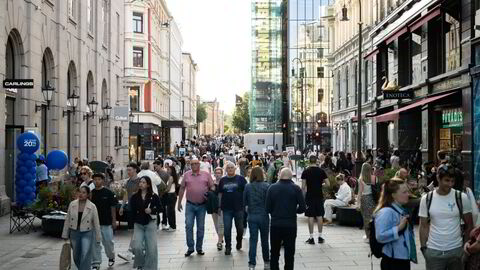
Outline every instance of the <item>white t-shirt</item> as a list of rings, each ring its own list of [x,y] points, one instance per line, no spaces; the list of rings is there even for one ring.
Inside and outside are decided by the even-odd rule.
[[[200,164],[200,170],[203,171],[210,173],[211,173],[211,164],[209,162],[205,162],[201,161]]]
[[[443,196],[439,195],[436,190],[433,193],[430,209],[430,229],[427,243],[427,247],[433,249],[441,251],[446,251],[461,247],[463,244],[463,240],[461,236],[459,209],[456,203],[455,194],[455,190],[451,189],[450,194]],[[466,194],[462,193],[463,214],[470,213],[472,212],[471,204]],[[424,195],[421,200],[419,212],[420,217],[428,218],[426,198],[427,195]]]

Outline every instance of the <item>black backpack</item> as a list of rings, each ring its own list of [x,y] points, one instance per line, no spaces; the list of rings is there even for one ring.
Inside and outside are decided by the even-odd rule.
[[[372,221],[371,219],[369,226],[370,224],[369,242],[371,254],[377,258],[382,258],[383,254],[382,250],[384,245],[383,243],[378,242],[376,238],[375,217],[372,217]],[[401,215],[401,213],[397,211],[394,207],[389,206],[387,206],[391,208],[396,212]],[[402,235],[403,233],[405,231],[402,231]]]

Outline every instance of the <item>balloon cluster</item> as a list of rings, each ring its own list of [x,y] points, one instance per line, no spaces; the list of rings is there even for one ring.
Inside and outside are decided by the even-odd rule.
[[[17,204],[22,206],[31,204],[35,200],[36,196],[35,192],[36,186],[36,161],[37,157],[34,153],[40,148],[40,142],[37,136],[33,133],[29,132],[25,132],[18,137],[16,143],[20,153],[17,158],[16,169],[16,177],[15,181],[16,189],[16,200]]]

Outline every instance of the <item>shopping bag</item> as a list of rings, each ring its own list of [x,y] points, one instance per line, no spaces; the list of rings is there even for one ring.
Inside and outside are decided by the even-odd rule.
[[[69,243],[64,243],[62,247],[60,256],[59,269],[62,270],[70,270],[71,268],[71,244]]]

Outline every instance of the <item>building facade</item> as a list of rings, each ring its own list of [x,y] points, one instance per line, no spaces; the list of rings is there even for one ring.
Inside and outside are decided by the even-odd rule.
[[[122,85],[124,49],[121,35],[124,31],[124,4],[116,1],[90,0],[81,1],[77,0],[59,1],[60,0],[28,1],[7,0],[2,2],[0,21],[4,26],[0,34],[0,43],[5,46],[0,52],[0,58],[6,60],[0,62],[0,80],[9,79],[34,79],[34,89],[0,89],[4,97],[0,106],[0,114],[5,114],[0,120],[0,215],[8,211],[10,200],[15,200],[14,195],[15,163],[17,152],[15,144],[16,137],[22,132],[30,131],[36,133],[40,139],[41,145],[37,154],[47,155],[53,149],[64,150],[72,161],[75,157],[93,160],[104,160],[110,154],[120,169],[128,160],[125,138],[128,134],[128,120],[122,117],[123,121],[113,115],[107,118],[101,108],[113,107],[113,112],[119,107],[127,108],[127,94]],[[49,86],[55,88],[51,101],[47,103],[41,91]],[[67,99],[74,94],[79,96],[78,104],[70,104]],[[98,109],[92,112],[88,104],[98,102]]]
[[[196,113],[197,107],[196,96],[196,74],[198,70],[198,66],[194,61],[190,53],[183,53],[182,58],[182,71],[183,75],[182,82],[182,101],[181,105],[182,111],[182,117],[186,127],[186,133],[185,137],[190,140],[197,135],[196,128]]]
[[[288,130],[288,86],[287,81],[288,71],[281,67],[286,67],[287,55],[287,0],[252,0],[252,87],[249,106],[250,112],[250,132],[258,133],[267,132],[276,132]]]
[[[214,101],[205,101],[200,103],[205,106],[207,117],[203,122],[199,123],[199,135],[204,136],[218,136],[224,134],[224,112],[220,108],[219,102],[215,99]]]
[[[356,118],[358,103],[358,94],[361,93],[362,115],[361,127],[362,131],[362,149],[374,148],[373,135],[373,123],[371,118],[364,117],[368,113],[372,111],[374,96],[372,90],[375,86],[373,79],[373,63],[368,59],[361,62],[362,67],[360,77],[358,73],[359,19],[359,12],[361,8],[363,35],[362,43],[363,47],[362,54],[370,50],[371,44],[369,33],[374,24],[379,21],[377,3],[380,1],[361,1],[362,7],[359,6],[360,1],[352,1],[345,3],[348,13],[348,21],[341,21],[343,3],[337,1],[329,6],[327,19],[329,23],[329,28],[331,32],[329,62],[331,66],[333,92],[331,121],[332,129],[332,145],[334,151],[343,151],[352,152],[356,150],[357,134],[357,126]],[[362,79],[362,88],[359,93],[358,82]]]
[[[329,121],[331,102],[331,79],[327,57],[329,53],[329,43],[328,20],[324,19],[327,15],[327,2],[318,0],[296,0],[289,1],[288,12],[288,34],[289,38],[288,49],[288,65],[291,72],[289,76],[290,110],[290,132],[293,143],[300,147],[305,144],[306,147],[328,149],[331,145],[331,135]]]

